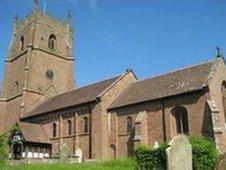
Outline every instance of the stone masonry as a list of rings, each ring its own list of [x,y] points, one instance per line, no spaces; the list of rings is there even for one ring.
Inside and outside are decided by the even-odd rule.
[[[61,21],[37,10],[37,1],[34,1],[34,7],[32,13],[24,20],[15,19],[13,33],[8,54],[5,60],[5,69],[0,101],[0,132],[6,131],[17,122],[21,129],[21,136],[27,141],[22,154],[30,158],[43,158],[43,154],[54,158],[60,155],[60,148],[67,145],[69,155],[75,155],[78,150],[83,154],[81,160],[93,159],[91,160],[108,159],[133,156],[134,147],[141,145],[152,147],[157,143],[171,140],[179,134],[186,135],[204,136],[213,139],[222,155],[226,149],[226,72],[225,60],[222,54],[218,54],[214,59],[199,64],[176,70],[157,76],[141,80],[129,69],[119,75],[79,88],[74,88],[73,71],[73,29],[70,23],[70,15],[67,21]],[[12,150],[10,155],[14,154]]]

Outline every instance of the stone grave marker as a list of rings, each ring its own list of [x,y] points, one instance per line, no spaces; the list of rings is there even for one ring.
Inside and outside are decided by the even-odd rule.
[[[167,162],[168,170],[192,170],[192,148],[186,135],[179,135],[175,137],[169,142],[170,147],[166,149],[167,155]]]
[[[82,150],[79,148],[77,148],[75,152],[75,155],[78,159],[78,163],[81,163],[82,161]]]
[[[68,163],[69,161],[69,156],[70,152],[69,154],[69,149],[66,143],[64,143],[61,148],[60,151],[60,157],[59,162],[62,163]]]

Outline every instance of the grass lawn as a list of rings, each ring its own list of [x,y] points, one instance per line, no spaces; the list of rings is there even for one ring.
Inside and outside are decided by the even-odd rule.
[[[21,165],[7,166],[1,167],[1,164],[0,166],[0,170],[134,170],[135,168],[135,161],[131,159],[125,159],[121,160],[117,160],[105,162],[98,162],[94,164],[95,163],[85,163],[69,165],[65,164],[25,164]]]

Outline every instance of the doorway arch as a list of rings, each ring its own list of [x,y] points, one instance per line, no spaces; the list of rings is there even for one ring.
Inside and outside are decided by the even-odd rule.
[[[110,147],[110,157],[111,159],[115,159],[116,157],[116,148],[114,144],[111,144]]]

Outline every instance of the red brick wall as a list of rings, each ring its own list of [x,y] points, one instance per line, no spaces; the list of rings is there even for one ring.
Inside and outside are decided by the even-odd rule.
[[[149,146],[152,147],[157,140],[160,144],[164,139],[163,126],[163,115],[162,111],[163,107],[163,101],[165,104],[165,118],[166,134],[167,140],[173,139],[171,138],[176,135],[176,129],[175,120],[170,110],[176,106],[181,105],[186,108],[188,113],[189,129],[189,135],[197,135],[199,136],[204,135],[204,130],[206,118],[204,117],[206,110],[206,96],[199,92],[196,93],[188,94],[170,98],[154,102],[148,102],[131,106],[129,106],[112,111],[111,122],[111,135],[110,140],[111,138],[112,143],[116,144],[116,149],[118,157],[122,157],[127,155],[127,148],[128,134],[122,132],[125,132],[126,122],[125,120],[127,116],[131,116],[135,120],[139,112],[144,111],[147,113],[148,125],[148,135]]]

